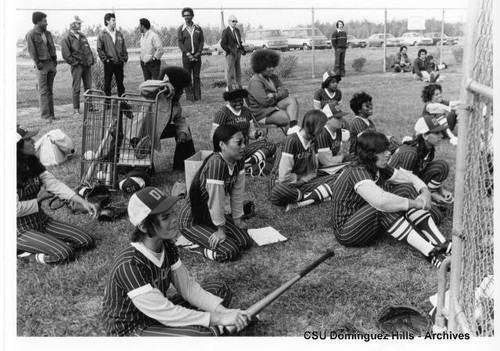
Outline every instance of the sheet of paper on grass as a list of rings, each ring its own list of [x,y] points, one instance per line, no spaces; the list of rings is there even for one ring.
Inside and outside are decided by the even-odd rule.
[[[323,168],[318,169],[321,171],[323,171],[331,175],[331,174],[335,174],[345,167],[348,163],[343,163],[345,164],[341,164],[329,167]]]
[[[260,228],[256,229],[248,229],[249,234],[256,243],[260,246],[266,245],[282,241],[286,241],[288,239],[282,235],[274,228],[269,226],[269,227]]]

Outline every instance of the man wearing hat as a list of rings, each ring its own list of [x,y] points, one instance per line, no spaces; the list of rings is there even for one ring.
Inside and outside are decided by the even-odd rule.
[[[220,45],[226,54],[226,81],[228,86],[233,83],[241,84],[241,64],[240,66],[241,55],[246,55],[242,44],[241,35],[238,28],[236,27],[238,22],[237,18],[233,15],[231,15],[228,20],[228,26],[222,32]]]
[[[339,154],[342,142],[347,142],[350,138],[349,126],[347,122],[344,118],[349,113],[341,111],[339,103],[334,101],[324,106],[323,111],[327,117],[327,121],[325,126],[316,138],[316,141],[318,149],[318,161],[320,168],[333,166],[345,162],[345,155]]]
[[[321,88],[316,91],[313,98],[313,105],[315,109],[322,109],[327,104],[333,101],[341,103],[342,99],[342,93],[340,89],[338,89],[338,85],[341,80],[341,75],[334,75],[333,72],[327,71],[323,75]]]
[[[241,331],[248,323],[250,318],[246,311],[227,308],[233,294],[226,285],[218,282],[200,285],[192,278],[180,259],[175,241],[179,233],[174,207],[179,198],[166,196],[159,188],[147,187],[134,194],[129,201],[128,208],[129,221],[136,227],[129,236],[131,245],[123,250],[115,260],[106,284],[102,316],[107,335],[114,336],[216,336],[221,334],[219,326],[234,325]],[[170,284],[174,285],[178,294],[167,298],[167,294]]]
[[[161,63],[161,58],[163,54],[163,44],[158,34],[151,30],[151,25],[149,20],[145,18],[142,18],[138,21],[140,22],[139,27],[142,34],[140,40],[141,55],[140,56],[140,63],[144,78],[145,81],[151,79],[158,79]]]
[[[38,83],[38,91],[40,99],[40,106],[41,118],[51,122],[56,118],[54,115],[53,92],[53,84],[57,70],[57,57],[54,42],[51,34],[47,29],[47,16],[44,12],[33,12],[32,21],[35,27],[26,34],[26,38],[29,55],[34,62],[34,66]]]
[[[80,88],[82,80],[83,80],[84,91],[92,88],[92,80],[91,67],[94,63],[94,57],[91,49],[86,37],[80,32],[82,20],[76,15],[71,17],[70,30],[63,38],[61,44],[63,58],[71,67],[72,81],[73,101],[74,115],[80,115]]]

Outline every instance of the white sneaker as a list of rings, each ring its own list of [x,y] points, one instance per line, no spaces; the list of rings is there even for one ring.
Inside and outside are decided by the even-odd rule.
[[[451,138],[449,139],[449,143],[453,145],[454,146],[456,146],[458,143],[458,138],[454,137],[456,138]]]
[[[32,255],[32,253],[28,252],[24,252],[16,256],[19,258],[24,258],[28,257]]]
[[[48,264],[45,261],[45,254],[41,253],[39,253],[35,255],[35,258],[37,262],[43,264]]]
[[[295,133],[297,133],[302,129],[297,125],[295,125],[295,126],[288,129],[287,134],[287,135],[291,135]]]

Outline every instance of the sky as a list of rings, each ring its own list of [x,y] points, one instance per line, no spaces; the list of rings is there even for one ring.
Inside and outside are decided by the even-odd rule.
[[[49,31],[62,31],[68,27],[71,16],[77,14],[84,20],[83,27],[101,23],[106,12],[115,10],[118,26],[129,28],[136,26],[140,17],[147,17],[154,25],[167,26],[177,26],[183,23],[179,10],[185,6],[192,7],[195,11],[194,21],[202,25],[212,25],[217,26],[221,24],[221,8],[232,8],[224,11],[226,22],[229,15],[234,14],[244,26],[248,23],[255,27],[261,25],[266,28],[285,28],[311,23],[312,17],[311,7],[319,8],[314,11],[315,20],[332,23],[339,19],[347,21],[365,19],[381,23],[384,19],[384,8],[388,8],[388,19],[408,19],[408,15],[420,17],[442,19],[442,8],[449,9],[445,11],[445,22],[465,22],[468,0],[420,0],[416,2],[396,0],[350,0],[349,3],[329,0],[279,0],[272,2],[268,0],[221,0],[213,1],[191,0],[147,0],[140,2],[136,0],[89,0],[71,3],[55,0],[23,0],[15,1],[9,0],[16,17],[16,38],[22,37],[32,28],[31,17],[33,11],[42,10],[48,14]],[[277,10],[256,10],[251,8],[268,8],[272,6],[282,8],[299,7],[304,10],[280,10],[278,15]],[[153,8],[168,8],[172,10],[151,10]],[[320,9],[337,7],[340,9]],[[122,10],[126,8],[135,8],[132,10]],[[149,10],[139,10],[145,7]],[[246,8],[239,10],[234,8]]]

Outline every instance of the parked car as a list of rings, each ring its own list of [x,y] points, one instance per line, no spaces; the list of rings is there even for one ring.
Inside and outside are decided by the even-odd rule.
[[[254,45],[255,49],[261,48],[276,49],[274,50],[288,51],[288,41],[282,34],[281,30],[277,29],[260,29],[258,30],[250,30],[246,32],[245,39],[245,43]]]
[[[443,37],[441,36],[441,32],[430,32],[424,34],[425,37],[430,38],[434,41],[432,45],[440,45],[441,43],[441,39],[443,39],[443,45],[454,45],[458,43],[458,38],[455,38],[449,37],[443,33]]]
[[[397,38],[399,41],[399,45],[402,46],[406,45],[407,46],[428,45],[433,45],[433,40],[430,38],[426,37],[425,38],[423,34],[416,32],[406,32],[408,33],[404,33],[401,37]]]
[[[212,45],[208,46],[213,54],[216,55],[220,55],[224,54],[224,51],[220,45],[221,41],[220,39],[218,42]],[[253,44],[249,44],[245,42],[242,43],[244,49],[246,53],[251,53],[251,52],[255,51],[255,47]]]
[[[352,35],[347,35],[347,42],[348,48],[365,48],[367,45],[367,41],[364,39],[358,39]]]
[[[368,48],[369,47],[380,47],[383,45],[384,41],[384,34],[382,33],[377,33],[372,35],[367,39]],[[400,41],[391,34],[387,33],[386,36],[386,46],[398,46]]]
[[[295,49],[310,50],[313,44],[312,33],[312,28],[293,28],[289,29],[282,30],[283,35],[287,38],[288,42],[288,49]],[[315,28],[314,37],[314,47],[318,49],[326,49],[331,47],[331,43],[321,31],[317,28]]]

